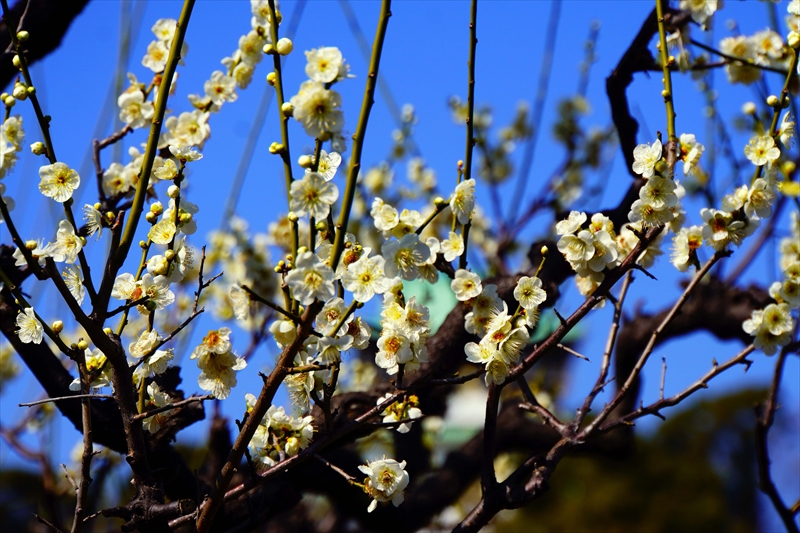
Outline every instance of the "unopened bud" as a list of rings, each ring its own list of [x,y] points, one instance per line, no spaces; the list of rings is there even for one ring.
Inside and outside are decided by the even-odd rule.
[[[105,327],[103,330],[103,331],[107,336],[112,334],[112,331],[110,327]]]
[[[767,105],[774,108],[780,104],[778,97],[774,95],[771,95],[767,97],[766,101]]]
[[[85,237],[84,236],[80,236],[79,238],[81,243],[81,246],[84,247],[87,245],[87,242]]]
[[[147,300],[144,304],[145,308],[149,311],[152,312],[156,310],[157,308],[157,303],[153,300]]]
[[[786,176],[790,176],[796,171],[796,165],[792,160],[788,160],[781,164],[781,169],[782,173]]]
[[[291,102],[284,102],[281,107],[282,112],[285,117],[289,117],[293,116],[293,114],[295,107]]]
[[[149,211],[155,214],[156,215],[161,215],[163,212],[163,207],[162,203],[157,201],[158,202],[151,203]]]
[[[22,30],[17,33],[17,37],[18,41],[23,42],[23,43],[27,41],[28,41],[29,37],[30,37],[29,32],[25,30]]]
[[[266,80],[269,85],[274,86],[276,83],[277,76],[275,72],[273,72],[275,71],[271,72],[266,76]]]
[[[39,155],[44,155],[46,152],[46,146],[41,142],[33,142],[30,147],[33,154],[38,156]]]
[[[265,54],[272,54],[275,52],[275,48],[273,44],[272,43],[268,43],[264,45],[262,49]]]
[[[787,35],[787,43],[791,48],[796,49],[800,46],[800,33],[792,31]]]
[[[298,163],[300,167],[305,168],[311,168],[313,165],[313,157],[309,155],[303,155],[298,158]]]
[[[16,103],[16,99],[12,94],[4,99],[4,103],[6,107],[13,107]]]
[[[447,203],[445,199],[441,197],[436,197],[434,200],[434,205],[437,207],[441,207]]]
[[[297,252],[298,256],[308,251],[308,249],[306,246],[302,246],[298,248]]]
[[[147,241],[141,240],[140,240],[139,244],[140,248],[145,249],[149,246],[148,245]]]
[[[25,85],[19,82],[15,84],[12,94],[17,100],[23,101],[27,99],[28,95],[27,89]]]
[[[114,222],[115,216],[113,212],[112,211],[108,211],[105,213],[105,217],[107,221],[110,224]]]
[[[754,102],[746,102],[742,107],[742,113],[746,115],[755,115],[757,111],[757,108]]]
[[[148,212],[145,216],[146,221],[151,224],[155,224],[158,220],[158,215],[152,212]]]
[[[543,257],[547,256],[547,255],[549,251],[548,247],[545,245],[543,245],[540,250],[540,252]]]
[[[64,327],[64,323],[60,320],[55,320],[57,321],[54,321],[51,327],[54,333],[59,334],[63,331]]]
[[[193,217],[192,213],[184,212],[180,214],[179,218],[179,222],[182,224],[186,224],[192,221]]]
[[[36,90],[34,86],[28,86],[26,89],[28,95],[34,95],[36,92]]]
[[[94,205],[93,203],[93,208],[98,211],[100,210],[102,206],[101,203],[97,202]]]
[[[20,56],[15,54],[12,59],[12,63],[14,66],[15,67],[19,69],[21,68],[21,61]]]
[[[281,153],[285,150],[285,146],[281,143],[277,142],[273,142],[269,147],[269,152],[272,154],[279,154]]]
[[[167,261],[171,261],[174,259],[175,255],[175,254],[174,250],[169,249],[167,250],[166,250],[164,255]]]
[[[464,164],[463,160],[458,160],[457,163],[457,167],[460,171],[463,168]]]
[[[660,173],[661,173],[665,172],[668,168],[668,167],[666,163],[663,159],[657,162],[654,166],[655,170]]]
[[[298,221],[299,217],[293,212],[289,212],[287,216],[287,218],[289,221],[294,223]]]
[[[325,221],[320,221],[316,223],[315,227],[317,231],[322,232],[326,230],[327,229],[327,225]]]
[[[177,186],[173,184],[168,187],[167,194],[169,198],[177,198],[180,194],[180,188]]]
[[[81,339],[80,339],[77,344],[77,348],[80,350],[84,351],[88,349],[89,345],[88,344],[85,340]]]
[[[280,55],[286,55],[290,54],[293,50],[293,45],[292,41],[288,38],[284,37],[284,38],[279,39],[275,47],[277,51]]]
[[[280,273],[282,271],[282,267],[280,266],[275,266],[273,270],[274,270],[275,273]]]

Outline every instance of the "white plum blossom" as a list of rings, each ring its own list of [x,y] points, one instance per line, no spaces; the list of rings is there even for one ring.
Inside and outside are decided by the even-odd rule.
[[[535,277],[522,276],[518,281],[513,293],[514,297],[519,303],[521,307],[527,310],[536,308],[546,300],[547,295],[542,286],[541,278]]]
[[[368,476],[364,483],[364,491],[373,499],[368,508],[368,512],[374,511],[379,503],[391,501],[396,508],[405,500],[403,492],[409,482],[408,473],[403,469],[407,466],[405,461],[398,463],[395,459],[382,459],[372,461],[358,467],[360,471]]]
[[[307,63],[305,69],[306,74],[312,81],[323,83],[330,83],[337,80],[344,65],[344,59],[340,50],[335,47],[322,47],[317,49],[313,49],[305,52]]]
[[[340,154],[334,151],[329,154],[324,150],[320,151],[319,161],[316,172],[320,174],[326,181],[332,180],[342,162],[342,158]],[[312,172],[310,168],[306,168],[306,174],[307,174]]]
[[[75,234],[75,230],[71,223],[66,220],[60,220],[55,243],[48,244],[46,250],[55,262],[64,262],[71,264],[75,262],[83,246],[81,238]]]
[[[70,293],[75,299],[80,306],[85,298],[85,288],[83,284],[83,277],[80,269],[76,266],[72,265],[73,266],[67,266],[62,273],[62,277]]]
[[[26,344],[30,343],[39,344],[42,342],[44,329],[35,314],[33,307],[27,307],[16,316],[17,333],[21,342]]]
[[[481,279],[477,274],[463,269],[458,269],[455,274],[454,278],[451,282],[451,287],[458,301],[466,301],[477,296],[481,293],[482,289]]]
[[[39,172],[40,181],[39,188],[43,195],[59,202],[65,202],[71,198],[74,190],[80,185],[80,178],[77,172],[64,163],[58,162],[40,167]]]
[[[641,174],[643,178],[649,178],[653,176],[655,164],[662,158],[662,146],[661,141],[657,139],[652,145],[648,144],[643,144],[637,145],[634,149],[634,162],[632,166],[633,171],[637,174]]]
[[[120,109],[119,119],[131,128],[135,129],[145,127],[152,119],[154,115],[154,110],[153,103],[145,100],[145,97],[141,90],[135,89],[131,91],[127,91],[120,95],[117,101]]]
[[[475,205],[475,180],[469,179],[458,184],[450,200],[450,206],[459,223],[466,224],[470,221]]]
[[[364,255],[357,261],[349,266],[342,278],[342,283],[345,289],[353,293],[354,299],[359,302],[365,303],[371,299],[375,294],[382,294],[390,288],[389,280],[384,273],[385,259],[380,256],[369,257]]]
[[[285,280],[291,290],[293,297],[303,305],[309,305],[316,299],[326,301],[335,295],[335,289],[333,283],[334,274],[331,268],[319,260],[316,255],[311,252],[305,252],[297,258],[294,269],[286,275]]]
[[[290,190],[290,209],[299,217],[307,215],[314,217],[318,220],[324,220],[330,212],[331,205],[339,198],[339,191],[335,184],[327,182],[324,176],[318,173],[312,172],[304,175],[302,179],[293,181]]]
[[[323,84],[312,80],[304,81],[297,94],[290,99],[291,103],[294,107],[293,117],[302,125],[309,136],[322,140],[329,140],[331,135],[341,132],[344,124],[344,116],[341,110],[341,97],[338,92],[325,88]]]
[[[755,136],[751,138],[748,144],[744,149],[745,156],[756,166],[763,166],[778,159],[780,155],[780,149],[775,145],[774,140],[770,135],[765,135],[761,136]]]

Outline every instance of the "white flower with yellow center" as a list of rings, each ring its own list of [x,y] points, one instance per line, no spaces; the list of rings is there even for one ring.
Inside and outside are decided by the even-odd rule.
[[[221,71],[214,71],[210,79],[205,82],[204,87],[205,94],[215,105],[221,105],[226,102],[233,102],[237,100],[238,96],[235,91],[236,81],[233,77],[227,75]]]
[[[83,214],[83,218],[86,222],[87,231],[89,236],[96,234],[96,240],[102,235],[103,228],[102,223],[103,217],[102,213],[93,206],[88,204],[85,204],[82,209]]]
[[[687,175],[695,171],[705,148],[701,143],[697,142],[696,138],[694,134],[681,134],[680,139],[680,152],[684,163],[683,168],[684,175]]]
[[[457,218],[458,222],[462,224],[466,224],[470,221],[475,205],[475,180],[469,179],[458,184],[449,202],[451,210]]]
[[[653,176],[655,171],[654,169],[655,165],[662,157],[662,146],[661,141],[657,139],[652,145],[648,144],[641,144],[636,146],[633,153],[634,157],[634,162],[632,166],[633,171],[637,174],[641,174],[643,178],[649,178]]]
[[[126,193],[132,188],[137,180],[136,172],[132,168],[124,166],[117,162],[110,164],[103,174],[102,186],[105,196],[112,197]]]
[[[344,61],[341,51],[335,47],[322,47],[305,52],[307,60],[307,64],[305,68],[306,75],[313,81],[323,83],[330,83],[337,79],[339,73]]]
[[[444,255],[446,261],[451,262],[458,257],[459,257],[464,253],[465,249],[463,238],[458,234],[451,231],[448,239],[441,241],[440,246],[440,250]]]
[[[285,280],[291,291],[293,297],[303,305],[310,305],[316,299],[326,301],[335,295],[335,289],[333,283],[333,271],[329,266],[324,264],[311,252],[305,252],[297,258],[294,269],[286,276]]]
[[[21,151],[25,133],[22,127],[22,117],[17,115],[18,116],[10,116],[5,120],[0,128],[0,132],[7,142],[11,144],[16,151]]]
[[[155,383],[150,383],[147,387],[148,399],[146,403],[146,407],[158,408],[170,405],[173,401],[171,397],[167,394]],[[161,426],[174,411],[170,409],[155,415],[142,419],[142,428],[150,433],[154,433],[158,431]]]
[[[381,249],[382,255],[386,260],[384,270],[387,277],[393,278],[398,276],[405,280],[413,280],[417,278],[418,272],[418,267],[423,264],[430,258],[431,252],[429,247],[423,242],[419,238],[418,234],[412,233],[404,236],[399,241],[392,239],[384,243]]]
[[[203,344],[193,351],[190,359],[197,359],[198,368],[202,371],[198,379],[198,385],[203,390],[208,391],[218,399],[224,399],[228,397],[232,388],[237,384],[236,372],[243,369],[247,366],[246,361],[229,351],[222,353],[218,353],[205,349]]]
[[[775,145],[774,140],[770,135],[763,135],[761,136],[755,136],[751,138],[748,145],[744,147],[744,152],[747,158],[756,166],[762,166],[779,158],[780,154],[780,149]]]
[[[335,91],[327,89],[320,83],[310,80],[302,84],[297,94],[290,99],[294,109],[293,117],[302,125],[309,136],[322,140],[328,140],[332,134],[341,132],[344,124],[344,117],[341,109],[341,96]]]
[[[629,221],[635,223],[640,223],[645,227],[653,227],[671,222],[674,217],[674,213],[667,207],[657,207],[640,199],[634,202],[631,206],[631,210],[628,216]]]
[[[336,173],[342,161],[342,158],[340,154],[336,152],[331,152],[329,155],[325,150],[321,150],[318,167],[316,172],[320,174],[326,181],[332,180]],[[310,168],[306,168],[306,174],[307,174],[312,172]]]
[[[672,264],[681,272],[686,272],[691,264],[697,263],[696,250],[701,247],[703,242],[702,227],[698,226],[693,226],[689,228],[683,228],[673,237],[671,259]]]
[[[573,234],[580,229],[587,219],[586,212],[571,211],[567,219],[560,221],[556,225],[556,233],[560,236]]]
[[[238,45],[238,51],[241,55],[241,62],[249,66],[253,67],[259,63],[263,57],[263,53],[262,49],[265,41],[257,31],[252,30],[246,35],[240,37]]]
[[[577,235],[567,234],[563,235],[557,243],[557,247],[574,269],[585,268],[587,262],[593,257],[595,252],[594,241],[594,236],[589,230],[581,230]]]
[[[164,42],[160,40],[156,40],[151,42],[147,47],[147,51],[142,60],[142,65],[156,73],[164,71],[169,53],[169,49]]]
[[[368,508],[368,512],[374,511],[379,503],[391,501],[396,508],[405,500],[403,492],[409,482],[409,475],[404,469],[406,465],[405,461],[399,463],[392,459],[383,459],[372,461],[358,467],[360,471],[368,476],[364,483],[364,491],[373,499]]]
[[[679,6],[681,10],[690,11],[693,20],[702,26],[704,26],[709,18],[710,18],[721,5],[722,2],[717,0],[681,0]]]
[[[64,202],[71,198],[74,190],[80,185],[80,178],[77,172],[64,163],[58,162],[40,167],[39,172],[40,179],[39,188],[43,195],[59,202]]]
[[[451,289],[459,301],[466,301],[476,297],[481,293],[482,289],[481,279],[477,274],[463,269],[458,269],[455,274],[454,278],[451,282]]]
[[[302,179],[292,182],[290,192],[290,209],[299,217],[307,215],[314,217],[318,220],[324,220],[330,212],[330,207],[339,198],[339,191],[335,184],[327,182],[321,174],[313,172],[304,175]]]
[[[27,307],[16,316],[17,333],[21,342],[26,344],[28,343],[41,344],[43,337],[43,328],[36,316],[33,307]]]
[[[153,243],[167,245],[171,242],[175,235],[177,230],[173,219],[165,214],[160,221],[151,227],[148,233],[148,236]]]
[[[85,288],[83,284],[83,277],[79,267],[72,265],[74,266],[67,266],[63,272],[62,270],[62,277],[70,293],[75,299],[80,306],[85,298]]]
[[[56,242],[47,245],[46,250],[55,262],[65,262],[69,264],[74,263],[77,259],[78,254],[81,250],[83,245],[80,237],[76,235],[75,230],[71,223],[66,220],[61,220],[57,231]]]
[[[208,124],[209,113],[201,111],[197,109],[191,112],[183,112],[178,117],[172,116],[167,119],[164,124],[167,131],[163,134],[159,146],[173,145],[176,146],[193,146],[202,147],[203,143],[210,135],[210,127]]]
[[[546,292],[542,288],[542,281],[537,277],[530,277],[524,276],[519,279],[514,290],[514,297],[524,309],[534,309],[540,305],[546,300],[547,296]]]
[[[397,210],[389,204],[384,203],[381,198],[376,198],[373,202],[370,214],[373,218],[376,229],[383,232],[385,237],[399,224],[400,220],[399,214]]]
[[[377,256],[371,258],[365,255],[357,261],[349,266],[347,270],[342,277],[342,282],[345,289],[353,293],[355,300],[364,303],[368,301],[376,294],[382,294],[388,290],[391,286],[390,280],[386,276],[384,272],[385,261],[383,257]]]
[[[127,91],[120,95],[117,102],[120,109],[119,119],[130,127],[134,129],[145,127],[152,119],[154,115],[154,107],[152,102],[146,101],[143,93],[137,88],[132,91]]]
[[[772,206],[777,199],[777,191],[774,185],[769,181],[763,178],[759,178],[754,181],[747,195],[746,201],[744,204],[744,210],[746,215],[751,218],[769,218],[772,214]]]

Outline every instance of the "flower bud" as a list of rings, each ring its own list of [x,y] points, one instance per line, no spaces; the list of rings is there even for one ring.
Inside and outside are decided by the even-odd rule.
[[[42,155],[46,154],[46,146],[41,142],[36,142],[32,143],[30,147],[33,154],[39,156],[37,155]]]
[[[108,211],[105,213],[105,217],[108,223],[111,224],[114,222],[115,216],[113,212],[112,211]]]
[[[774,108],[780,104],[778,97],[774,95],[771,95],[767,97],[766,101],[767,105]]]
[[[16,99],[22,101],[26,100],[28,95],[26,86],[18,81],[14,87],[12,94]]]
[[[655,170],[660,173],[661,173],[665,172],[668,168],[667,163],[662,159],[657,162],[654,166]]]
[[[152,203],[149,210],[151,212],[158,216],[160,216],[163,212],[163,206],[161,202],[155,201],[157,202]]]
[[[293,212],[289,212],[287,216],[287,218],[289,221],[294,223],[298,221],[299,217]]]
[[[34,95],[36,92],[36,90],[34,86],[28,86],[26,89],[28,95]]]
[[[12,95],[10,96],[9,96],[4,99],[4,103],[6,107],[13,107],[16,103],[16,98]]]
[[[175,254],[174,250],[166,250],[164,255],[167,260],[167,261],[171,261],[174,259],[175,255]]]
[[[12,63],[14,66],[15,67],[19,69],[21,68],[21,60],[19,56],[20,55],[15,54],[12,59]]]
[[[284,37],[284,38],[279,39],[275,47],[275,48],[280,55],[286,55],[290,54],[293,50],[293,45],[292,41],[288,38]]]
[[[295,437],[289,437],[286,442],[285,449],[287,455],[292,456],[296,455],[299,451],[300,447],[300,441]]]
[[[275,71],[271,72],[266,76],[266,80],[269,85],[274,86],[276,82],[277,76],[275,72],[273,72]]]
[[[101,203],[97,202],[94,205],[93,203],[93,208],[98,211],[101,209],[102,205]]]
[[[148,245],[147,241],[141,240],[140,240],[139,244],[140,248],[145,249],[149,246]]]
[[[289,117],[293,116],[294,109],[295,109],[294,105],[290,102],[284,102],[281,107],[282,112],[285,117]]]
[[[742,113],[746,115],[755,115],[757,111],[757,108],[754,102],[746,102],[742,107]]]
[[[77,344],[77,348],[80,350],[84,351],[88,349],[89,345],[88,344],[85,340],[81,339],[80,339]]]
[[[315,226],[316,230],[320,232],[326,231],[327,227],[327,225],[325,221],[318,221]]]
[[[277,142],[273,142],[269,147],[269,152],[272,154],[279,154],[281,153],[285,150],[285,146],[281,143]]]
[[[441,207],[447,203],[445,199],[441,197],[436,197],[434,200],[434,205],[437,207]]]
[[[103,329],[103,331],[107,336],[112,334],[112,331],[110,327],[107,327]]]
[[[190,213],[186,212],[182,212],[179,216],[179,222],[182,224],[186,224],[192,221],[194,216]]]
[[[51,327],[54,333],[59,334],[63,331],[64,327],[64,323],[60,320],[55,320],[57,321],[54,321]]]
[[[298,163],[300,167],[305,168],[311,168],[313,165],[313,157],[309,155],[303,155],[298,158]]]
[[[540,250],[541,255],[544,257],[546,257],[549,251],[548,247],[545,245],[543,245]]]
[[[149,311],[152,312],[156,310],[157,308],[157,303],[153,300],[148,300],[144,303],[144,307]]]
[[[275,48],[273,44],[272,43],[268,43],[264,45],[262,49],[265,54],[272,54],[275,52]]]
[[[29,41],[28,40],[30,36],[28,31],[24,30],[20,30],[17,34],[17,37],[18,41],[23,43],[27,41]]]
[[[796,49],[800,46],[800,33],[792,31],[787,35],[787,43],[791,48]]]
[[[84,247],[87,245],[87,242],[85,237],[84,236],[80,236],[79,238],[81,243],[81,246]]]
[[[792,160],[788,160],[781,164],[781,169],[782,173],[786,176],[790,176],[796,171],[796,165]]]
[[[168,197],[173,199],[178,197],[180,194],[180,188],[177,186],[173,184],[168,187],[167,192]]]
[[[158,219],[158,215],[152,212],[147,212],[145,216],[145,218],[148,223],[153,224],[157,223]]]

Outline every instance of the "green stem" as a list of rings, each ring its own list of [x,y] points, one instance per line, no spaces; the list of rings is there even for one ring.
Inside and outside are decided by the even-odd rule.
[[[383,0],[374,42],[359,120],[357,125],[356,132],[353,136],[353,143],[345,191],[331,255],[330,267],[335,271],[344,249],[344,238],[347,231],[350,213],[354,199],[357,179],[361,165],[361,158],[368,120],[374,100],[374,95],[377,83],[381,56],[388,23],[391,12],[391,0]]]
[[[195,0],[185,0],[177,25],[163,74],[155,104],[155,110],[146,147],[143,157],[143,162],[130,214],[118,247],[114,255],[114,266],[109,272],[115,274],[125,260],[131,247],[142,212],[153,167],[171,86],[180,56],[180,52],[182,47]]]
[[[660,54],[663,77],[664,90],[662,93],[664,100],[666,109],[667,129],[668,137],[669,141],[677,140],[675,126],[675,116],[671,75],[669,68],[669,56],[666,37],[666,30],[664,21],[663,4],[664,0],[656,0],[656,8],[659,36]]]
[[[468,69],[468,95],[467,99],[468,115],[466,122],[466,152],[464,166],[464,181],[471,179],[473,152],[475,141],[474,135],[475,69],[477,37],[477,0],[472,0],[470,12],[470,35]],[[459,269],[465,269],[467,265],[467,252],[469,232],[471,225],[471,221],[468,222],[462,226],[462,237],[464,241],[464,251],[459,260]]]

